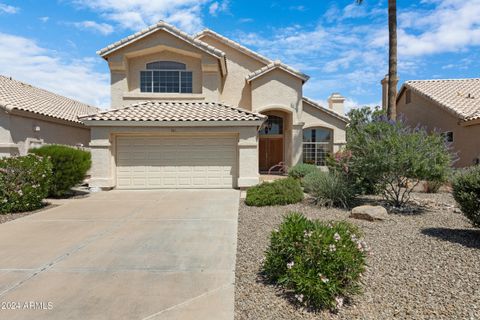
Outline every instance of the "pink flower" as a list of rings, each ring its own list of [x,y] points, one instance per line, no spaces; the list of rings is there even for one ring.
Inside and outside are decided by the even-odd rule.
[[[336,246],[334,244],[330,244],[332,245],[329,245],[329,251],[331,252],[335,252],[336,250]]]
[[[296,294],[295,297],[299,302],[303,302],[304,296],[303,294]]]
[[[294,262],[293,261],[288,263],[287,264],[287,268],[290,269],[294,266]]]
[[[328,283],[329,281],[329,279],[323,275],[321,274],[319,275],[322,282],[324,283]]]

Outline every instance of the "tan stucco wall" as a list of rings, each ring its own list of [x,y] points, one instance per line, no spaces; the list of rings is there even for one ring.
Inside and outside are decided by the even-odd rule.
[[[220,98],[220,102],[250,110],[252,105],[251,98],[251,87],[246,81],[247,75],[265,66],[265,64],[219,41],[208,35],[200,39],[226,53],[228,74],[223,83],[222,90]]]
[[[15,144],[10,148],[0,148],[0,156],[7,156],[17,154],[24,155],[28,153],[28,149],[37,146],[44,144],[61,144],[74,146],[80,144],[87,147],[90,140],[90,130],[86,127],[80,127],[72,125],[59,123],[36,118],[32,118],[8,114],[2,111],[0,114],[0,145],[4,146],[8,144]],[[33,131],[36,126],[40,127],[40,131]],[[3,126],[9,122],[9,129]]]
[[[150,35],[112,53],[108,58],[111,74],[111,107],[116,108],[141,101],[152,100],[163,100],[167,98],[171,100],[201,100],[218,101],[221,83],[221,73],[218,59],[211,55],[164,31],[159,31]],[[139,88],[140,82],[140,71],[146,69],[145,64],[152,61],[166,60],[186,63],[188,70],[193,72],[193,95],[184,94],[141,93]]]
[[[283,107],[290,110],[293,114],[293,122],[297,123],[302,111],[302,81],[283,71],[277,69],[267,73],[264,75],[252,81],[251,85],[252,89],[252,111],[259,111],[266,107],[272,107],[276,106]]]
[[[238,171],[237,187],[241,188],[255,185],[259,183],[258,162],[258,144],[257,127],[252,126],[250,127],[175,127],[174,129],[166,127],[92,127],[91,132],[91,140],[90,145],[92,156],[92,162],[90,187],[109,188],[114,188],[116,184],[115,144],[117,135],[188,135],[192,136],[209,135],[213,134],[218,135],[236,135],[238,139],[237,151],[238,151]]]
[[[420,125],[430,131],[437,130],[441,132],[452,131],[454,136],[454,141],[452,147],[454,152],[458,153],[459,160],[453,164],[457,167],[463,167],[472,165],[475,159],[480,157],[480,124],[464,127],[458,124],[458,118],[431,101],[426,99],[412,91],[411,96],[411,103],[406,104],[405,97],[403,93],[397,104],[397,111],[399,115],[403,115],[407,123],[413,127]]]

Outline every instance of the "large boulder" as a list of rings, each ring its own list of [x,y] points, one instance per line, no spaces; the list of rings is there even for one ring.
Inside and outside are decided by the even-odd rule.
[[[380,206],[362,205],[364,206],[359,206],[352,209],[350,216],[350,218],[365,220],[370,221],[380,221],[388,219],[388,215],[387,211],[384,207]]]

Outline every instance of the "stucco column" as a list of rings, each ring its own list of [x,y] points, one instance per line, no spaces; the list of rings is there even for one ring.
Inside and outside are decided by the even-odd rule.
[[[259,170],[258,163],[259,165],[258,154],[258,132],[257,127],[247,127],[243,128],[240,128],[240,132],[238,144],[238,159],[239,157],[238,165],[239,167],[237,188],[243,188],[253,186],[259,183]]]
[[[292,165],[295,165],[302,162],[302,158],[303,146],[302,148],[303,140],[303,128],[305,124],[304,122],[297,122],[299,123],[294,123],[292,126],[292,153],[293,157],[292,158],[293,162]]]
[[[106,189],[113,188],[115,184],[114,178],[112,172],[112,167],[114,167],[112,163],[113,156],[112,145],[110,138],[109,131],[104,128],[91,127],[91,141],[89,145],[92,157],[91,178],[88,185],[92,188],[101,188]]]

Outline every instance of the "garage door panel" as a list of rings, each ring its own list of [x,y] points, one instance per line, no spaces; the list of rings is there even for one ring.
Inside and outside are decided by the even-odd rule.
[[[236,142],[235,138],[204,137],[118,137],[117,142],[117,188],[129,189],[170,188],[231,188],[235,184],[237,159],[236,152]]]

